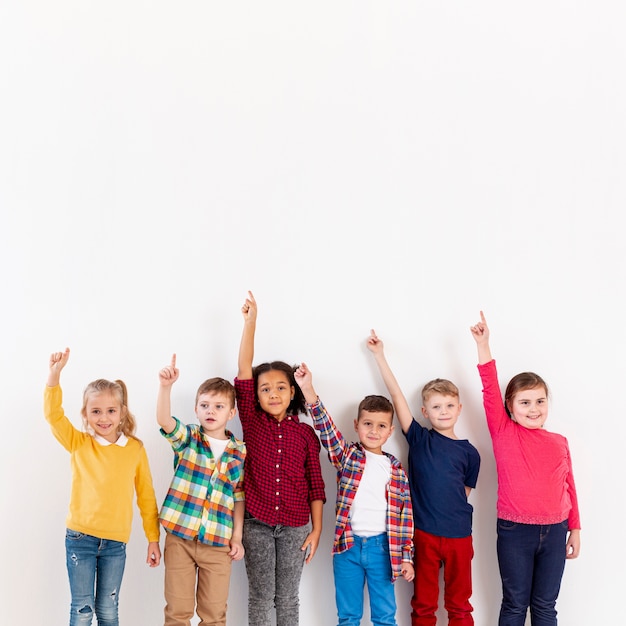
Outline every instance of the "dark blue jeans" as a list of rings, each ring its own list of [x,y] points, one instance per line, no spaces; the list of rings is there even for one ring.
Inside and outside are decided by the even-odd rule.
[[[497,550],[502,586],[503,596],[498,626],[524,626],[527,612],[530,607],[532,626],[555,626],[557,622],[556,602],[559,592],[566,559],[566,539],[568,530],[567,521],[558,524],[544,525],[524,524],[498,519],[497,528]]]
[[[99,626],[119,626],[118,611],[119,592],[125,566],[126,552],[126,543],[102,539],[67,529],[65,542],[67,567],[71,592],[70,626],[90,626],[95,612]]]

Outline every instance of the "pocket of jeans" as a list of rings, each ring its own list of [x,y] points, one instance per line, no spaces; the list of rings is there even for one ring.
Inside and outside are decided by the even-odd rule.
[[[67,539],[76,541],[80,540],[85,536],[84,533],[79,532],[71,530],[72,529],[66,529],[66,537]]]
[[[498,530],[502,530],[504,531],[514,529],[518,524],[515,522],[509,520],[499,519],[498,520]]]

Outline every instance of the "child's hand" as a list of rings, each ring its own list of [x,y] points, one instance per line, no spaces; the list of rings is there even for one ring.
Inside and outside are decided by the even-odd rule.
[[[383,341],[379,338],[377,336],[373,328],[368,338],[367,343],[367,348],[375,354],[382,353],[384,348]]]
[[[307,564],[312,560],[317,550],[319,544],[320,536],[320,531],[312,530],[306,538],[301,548],[302,551],[309,549],[309,553],[305,560]]]
[[[243,545],[241,541],[236,541],[231,539],[230,544],[231,549],[229,553],[228,553],[232,560],[237,561],[241,560],[244,556],[245,552]]]
[[[413,581],[415,576],[414,569],[414,565],[407,561],[403,561],[402,566],[401,573],[404,579],[409,582]]]
[[[257,305],[253,295],[251,291],[248,291],[248,295],[241,310],[244,318],[245,322],[255,323],[257,315]]]
[[[158,542],[150,542],[148,546],[147,563],[150,567],[155,567],[159,565],[161,558],[161,554],[160,547]]]
[[[67,348],[62,352],[55,352],[50,355],[49,364],[49,372],[47,384],[48,386],[53,387],[59,384],[61,371],[65,366],[69,358],[70,350],[71,349]]]
[[[176,354],[173,353],[170,365],[163,368],[159,371],[159,381],[161,386],[166,387],[171,386],[178,379],[179,375],[179,371],[176,367]]]
[[[483,311],[480,312],[481,321],[475,325],[470,327],[470,330],[473,336],[477,343],[488,343],[489,339],[489,330]]]
[[[312,383],[312,374],[307,365],[303,362],[296,370],[294,373],[294,377],[304,396],[305,400],[308,404],[314,404],[317,400],[317,396]]]
[[[301,389],[308,387],[312,387],[312,374],[307,365],[303,361],[294,373],[294,377],[297,383]]]

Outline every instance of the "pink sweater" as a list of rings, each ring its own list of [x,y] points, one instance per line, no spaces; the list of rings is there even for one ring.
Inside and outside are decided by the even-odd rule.
[[[483,386],[483,400],[497,467],[498,483],[497,513],[499,518],[525,524],[555,524],[567,519],[570,530],[580,529],[580,520],[575,486],[568,444],[564,436],[541,429],[527,429],[514,422],[505,411],[497,376],[495,360],[478,366]]]

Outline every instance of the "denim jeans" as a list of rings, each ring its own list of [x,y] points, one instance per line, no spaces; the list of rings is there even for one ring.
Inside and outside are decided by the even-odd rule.
[[[71,594],[70,626],[91,626],[94,613],[96,614],[98,626],[119,626],[118,611],[119,592],[125,566],[126,552],[126,543],[102,539],[67,529],[65,542],[66,546],[66,558]]]
[[[532,626],[553,626],[557,624],[557,613],[555,607],[565,566],[566,550],[567,522],[547,525],[524,524],[498,519],[497,528],[497,550],[503,593],[499,622],[499,626],[524,626],[529,606]]]
[[[360,626],[363,614],[364,588],[366,581],[370,600],[370,611],[371,621],[374,626],[396,626],[396,606],[394,586],[391,580],[392,575],[387,533],[370,537],[354,536],[354,545],[347,551],[333,555],[333,569],[335,584],[335,595],[340,626]]]
[[[272,526],[264,523],[246,513],[244,518],[243,541],[245,552],[245,563],[249,586],[248,613],[249,626],[270,626],[272,609],[276,608],[276,626],[297,626],[299,622],[299,586],[306,553],[301,548],[311,529],[311,525],[292,527],[280,525]]]

